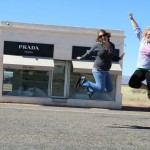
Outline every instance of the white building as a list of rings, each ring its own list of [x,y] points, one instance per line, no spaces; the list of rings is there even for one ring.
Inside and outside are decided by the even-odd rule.
[[[74,27],[43,25],[2,21],[0,25],[0,98],[0,102],[28,103],[35,104],[52,105],[65,106],[94,107],[107,108],[120,109],[122,105],[121,83],[122,73],[122,61],[117,62],[113,62],[110,72],[112,79],[114,88],[113,92],[109,94],[103,93],[95,93],[91,100],[90,100],[86,93],[86,89],[82,87],[79,91],[75,89],[75,85],[78,78],[82,75],[86,75],[87,79],[93,81],[93,76],[91,72],[93,63],[93,60],[85,60],[79,61],[75,60],[76,56],[81,55],[94,44],[97,36],[98,29],[88,28]],[[111,41],[115,44],[117,54],[122,54],[124,47],[124,32],[117,30],[106,30],[112,33]]]

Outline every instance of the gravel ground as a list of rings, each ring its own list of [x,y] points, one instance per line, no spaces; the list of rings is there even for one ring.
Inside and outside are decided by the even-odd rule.
[[[107,109],[85,108],[76,108],[62,107],[42,106],[38,105],[18,104],[5,104],[1,103],[0,106],[0,149],[3,150],[128,150],[126,149],[135,150],[150,150],[150,112],[140,111],[112,110]]]

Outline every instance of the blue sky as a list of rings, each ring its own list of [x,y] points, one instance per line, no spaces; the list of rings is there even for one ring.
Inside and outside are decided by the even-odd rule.
[[[150,1],[148,0],[139,1],[135,0],[93,0],[10,0],[4,1],[6,0],[0,0],[1,7],[0,10],[0,21],[9,21],[30,23],[37,24],[55,25],[70,26],[81,27],[96,28],[100,29],[103,28],[105,29],[120,30],[124,31],[126,37],[125,42],[124,50],[126,54],[123,61],[123,75],[127,75],[130,76],[134,71],[136,67],[136,63],[138,52],[139,42],[135,35],[131,26],[130,21],[128,16],[129,12],[133,13],[134,17],[142,29],[142,31],[145,27],[150,26],[150,10],[149,12]]]

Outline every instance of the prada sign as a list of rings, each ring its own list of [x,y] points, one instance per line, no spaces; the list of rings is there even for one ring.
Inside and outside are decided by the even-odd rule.
[[[81,56],[86,53],[86,51],[90,49],[91,47],[77,46],[73,46],[72,49],[72,59],[76,59],[77,56]],[[91,56],[90,56],[86,58],[84,59],[86,60],[94,60],[95,58]]]
[[[36,68],[32,66],[22,66],[22,69],[27,70],[34,70]]]
[[[32,43],[20,42],[4,41],[4,54],[9,55],[27,56],[33,56],[42,57],[46,57],[53,58],[54,45],[52,44],[46,44]]]
[[[87,52],[87,49],[88,51],[91,47],[77,46],[73,46],[72,49],[72,58],[73,60],[76,59],[77,56],[81,56]],[[116,62],[120,61],[118,59],[120,50],[119,49],[115,49],[115,54],[113,58],[112,57],[112,61]],[[85,60],[93,60],[91,61],[95,60],[95,56],[93,55],[92,57],[90,54],[90,56],[84,59]]]

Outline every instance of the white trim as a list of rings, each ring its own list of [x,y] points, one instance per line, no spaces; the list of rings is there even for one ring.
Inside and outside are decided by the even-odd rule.
[[[56,106],[56,105],[59,106],[69,106],[74,107],[97,108],[101,108],[99,107],[104,108],[117,109],[121,109],[121,104],[113,101],[97,100],[89,100],[73,99],[63,99],[55,98],[57,99],[49,98],[33,97],[25,97],[9,96],[1,96],[0,98],[0,102],[11,103],[17,103],[32,104],[36,104]]]
[[[44,58],[36,58],[30,57],[20,56],[8,55],[4,55],[3,58],[3,67],[6,68],[18,69],[31,70],[37,70],[48,71],[52,71],[54,68],[54,63],[52,59]]]
[[[69,34],[67,33],[75,34],[96,36],[96,33],[100,30],[97,28],[83,27],[63,26],[51,25],[37,24],[25,23],[17,22],[5,21],[1,21],[0,24],[0,29],[7,30],[17,30],[32,31],[53,32],[58,33],[62,33]],[[114,37],[125,38],[124,33],[124,31],[120,30],[116,30],[104,29],[107,30],[109,32],[113,33],[112,36]]]
[[[72,61],[73,67],[73,72],[77,72],[90,73],[92,72],[93,64],[95,62],[91,62],[87,61],[89,62],[85,61]],[[113,63],[111,68],[109,72],[111,73],[109,74],[121,75],[122,73],[122,69],[120,64],[118,63]]]

